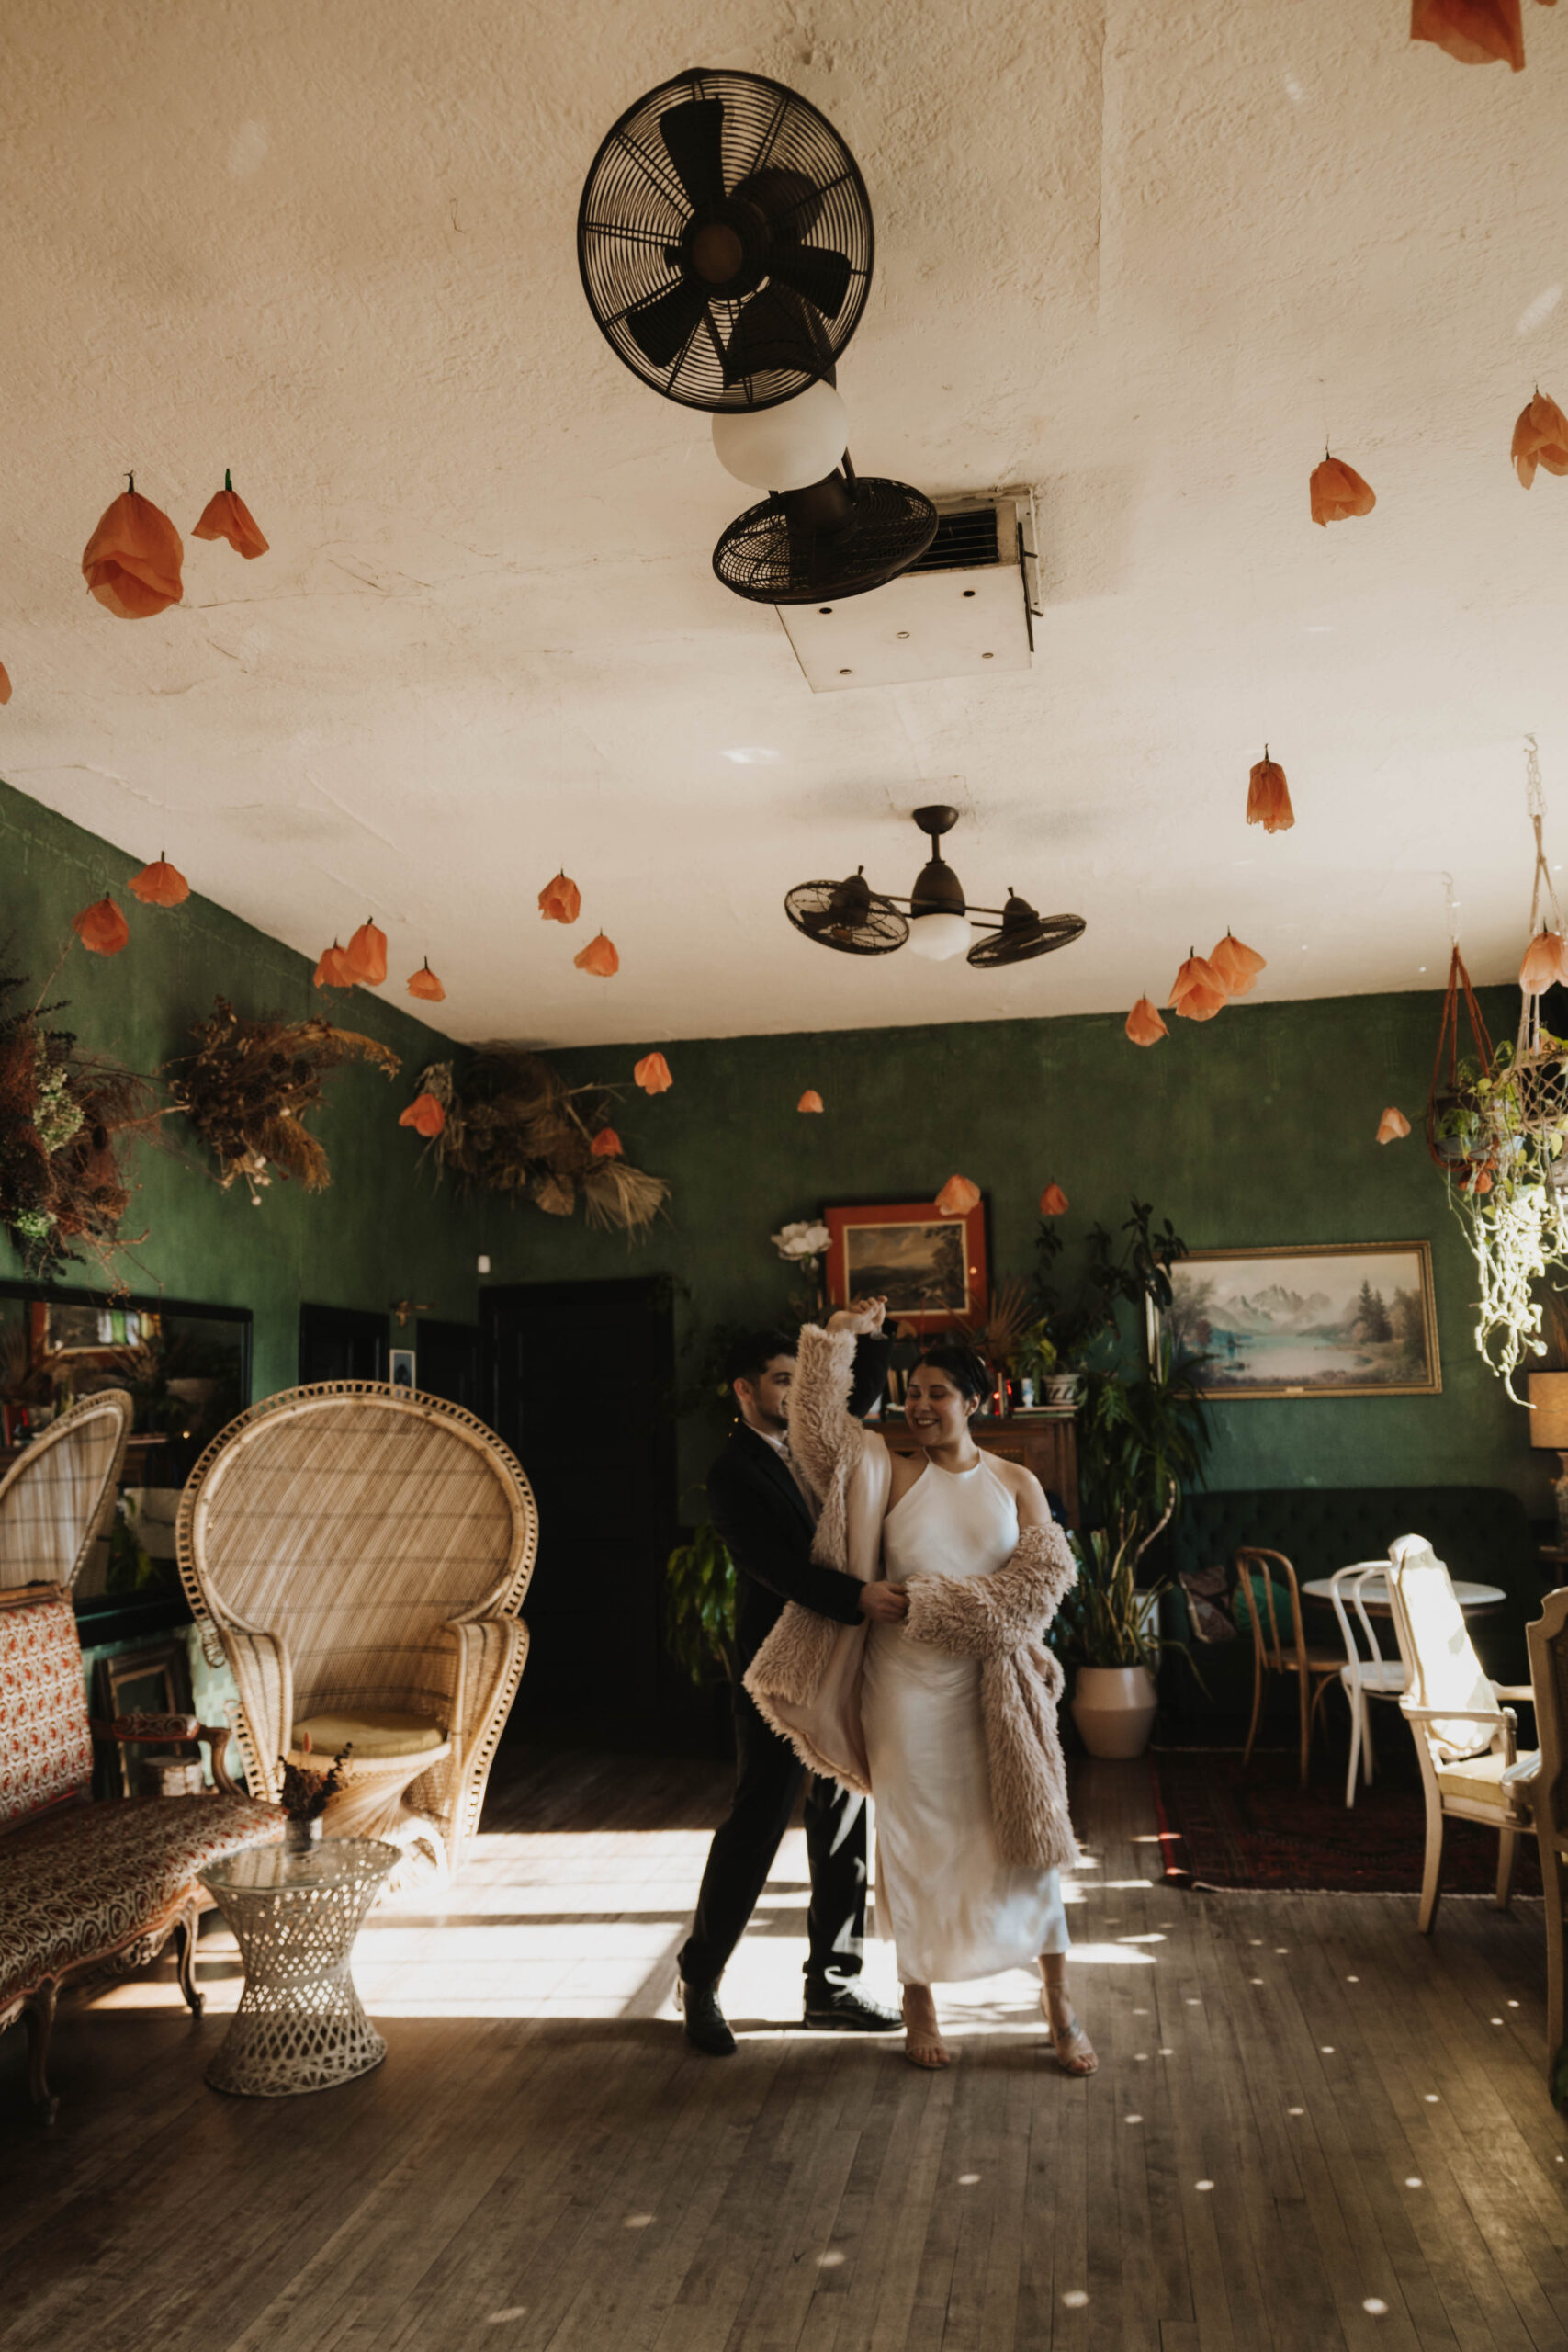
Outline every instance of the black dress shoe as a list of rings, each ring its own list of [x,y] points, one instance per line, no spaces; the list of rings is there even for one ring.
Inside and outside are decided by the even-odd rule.
[[[705,2055],[721,2057],[736,2054],[737,2041],[725,2018],[718,1998],[716,1984],[699,1986],[677,1980],[677,2005],[682,2013],[685,2036],[691,2045]]]
[[[807,1984],[805,1996],[804,2023],[814,2030],[873,2033],[891,2032],[902,2029],[901,2014],[848,1985],[827,1984]]]

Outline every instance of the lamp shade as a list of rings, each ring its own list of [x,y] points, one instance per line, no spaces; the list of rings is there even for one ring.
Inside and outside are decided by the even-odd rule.
[[[972,931],[967,917],[957,913],[934,911],[913,914],[909,924],[908,944],[914,953],[930,960],[947,960],[964,953],[971,944]]]
[[[1568,1451],[1568,1371],[1561,1372],[1530,1373],[1527,1376],[1528,1401],[1530,1407],[1530,1442],[1533,1448]]]
[[[712,436],[715,454],[725,469],[748,485],[776,492],[804,488],[822,481],[839,466],[848,443],[847,410],[835,387],[819,380],[790,401],[762,411],[723,411],[713,415]]]

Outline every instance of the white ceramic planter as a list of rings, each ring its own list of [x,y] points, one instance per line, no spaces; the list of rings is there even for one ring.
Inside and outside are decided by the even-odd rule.
[[[1071,1712],[1085,1747],[1092,1756],[1107,1758],[1134,1758],[1144,1753],[1151,1735],[1156,1706],[1155,1686],[1145,1668],[1078,1668]]]

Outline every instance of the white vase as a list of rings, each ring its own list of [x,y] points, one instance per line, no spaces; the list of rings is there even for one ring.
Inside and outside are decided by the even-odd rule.
[[[1149,1741],[1156,1708],[1156,1690],[1150,1675],[1145,1668],[1078,1668],[1071,1713],[1089,1754],[1102,1758],[1129,1758],[1142,1755]]]

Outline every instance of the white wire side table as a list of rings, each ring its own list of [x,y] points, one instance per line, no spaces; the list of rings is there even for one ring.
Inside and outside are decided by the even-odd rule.
[[[256,2097],[293,2096],[335,2086],[376,2067],[386,2055],[386,2043],[365,2015],[349,1970],[355,1937],[388,1873],[402,1860],[398,1849],[378,1839],[324,1840],[300,1855],[276,1846],[249,1848],[216,1863],[200,1874],[235,1935],[246,1972],[243,1996],[223,2044],[206,2071],[206,2080],[219,2090]]]

